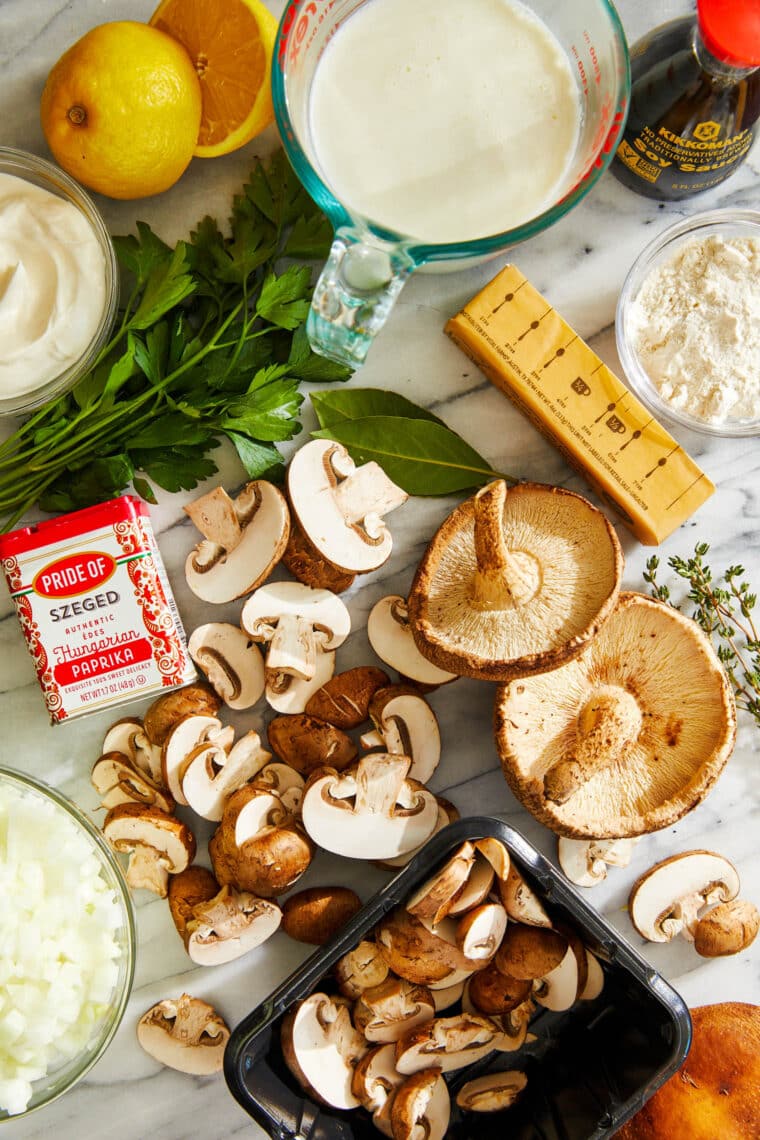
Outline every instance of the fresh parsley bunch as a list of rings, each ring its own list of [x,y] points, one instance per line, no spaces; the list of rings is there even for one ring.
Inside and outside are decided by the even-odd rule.
[[[325,257],[332,237],[329,223],[303,189],[280,150],[265,165],[259,161],[234,203],[226,237],[213,218],[205,217],[185,241],[170,249],[145,223],[137,223],[137,235],[114,239],[118,258],[131,283],[114,335],[90,371],[64,396],[43,406],[0,446],[0,512],[8,531],[35,502],[45,511],[67,511],[108,499],[131,485],[143,498],[155,503],[153,484],[171,492],[192,488],[217,470],[210,453],[224,435],[232,441],[249,477],[277,477],[283,464],[275,443],[292,438],[300,429],[301,381],[345,381],[350,371],[310,352],[304,326],[311,298],[311,266],[302,262]]]

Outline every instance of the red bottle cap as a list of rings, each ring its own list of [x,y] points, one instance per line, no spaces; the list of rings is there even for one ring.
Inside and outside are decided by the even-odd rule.
[[[697,8],[700,32],[706,47],[713,56],[730,65],[745,68],[760,65],[760,0],[698,0]]]

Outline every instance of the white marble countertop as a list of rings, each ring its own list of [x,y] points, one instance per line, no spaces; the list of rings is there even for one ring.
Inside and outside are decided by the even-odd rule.
[[[173,927],[166,902],[139,891],[137,968],[131,1001],[115,1042],[83,1083],[52,1106],[7,1129],[18,1140],[55,1136],[59,1140],[96,1136],[101,1140],[217,1138],[261,1134],[228,1093],[222,1078],[193,1079],[159,1067],[135,1044],[135,1021],[155,1000],[187,990],[214,1003],[232,1027],[310,951],[279,934],[261,949],[233,964],[204,970],[192,966]],[[442,334],[443,323],[499,269],[504,259],[447,277],[418,276],[408,285],[356,382],[400,391],[440,414],[498,468],[588,493],[583,481]],[[726,184],[700,198],[666,207],[630,193],[607,174],[587,199],[561,223],[512,254],[518,266],[615,370],[614,308],[623,277],[637,252],[659,231],[679,217],[717,206],[760,207],[760,149],[756,147],[748,162]],[[676,826],[643,839],[629,868],[611,872],[607,883],[588,896],[692,1005],[721,1000],[760,1001],[760,942],[739,957],[707,962],[686,945],[644,946],[624,913],[628,890],[640,872],[662,857],[695,846],[721,851],[739,867],[746,894],[760,903],[760,770],[757,728],[743,719],[734,756],[708,800]],[[48,154],[38,123],[39,97],[47,71],[63,50],[95,23],[122,18],[147,19],[154,0],[2,0],[0,7],[0,143]],[[51,729],[10,602],[4,591],[0,603],[0,707],[4,743],[1,760],[52,782],[94,814],[97,800],[87,778],[111,715],[99,715]],[[491,735],[492,686],[462,680],[430,698],[440,718],[446,751],[432,785],[466,814],[489,812],[502,815],[553,859],[557,841],[516,803],[502,778]],[[661,557],[691,553],[696,540],[709,541],[715,567],[742,560],[756,587],[760,581],[760,439],[721,440],[680,434],[679,438],[716,483],[717,493],[659,549]],[[276,145],[273,128],[257,143],[224,159],[194,162],[179,184],[160,198],[130,203],[99,201],[112,232],[129,232],[137,218],[148,220],[166,240],[178,239],[206,212],[223,218],[256,153]],[[454,501],[416,499],[393,515],[394,553],[384,568],[361,579],[347,596],[355,631],[338,656],[339,669],[372,661],[364,630],[368,610],[383,593],[405,593],[426,541]],[[181,511],[183,496],[166,496],[152,517],[185,624],[191,630],[209,615],[187,589],[180,569],[196,535]],[[352,880],[365,897],[387,877],[381,872],[320,856],[299,886]],[[620,0],[619,8],[631,41],[660,21],[689,9],[684,0]],[[625,586],[639,589],[647,550],[617,523],[626,558]],[[243,479],[233,455],[225,453],[220,479],[232,487]],[[259,709],[245,720],[255,729],[264,723]],[[281,11],[280,0],[268,0],[273,11]],[[304,429],[313,426],[307,404]]]

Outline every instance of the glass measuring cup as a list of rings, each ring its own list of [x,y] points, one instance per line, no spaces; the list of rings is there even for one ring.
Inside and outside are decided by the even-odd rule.
[[[331,251],[315,290],[306,328],[313,350],[355,368],[364,361],[372,340],[386,320],[405,281],[418,266],[434,263],[445,269],[476,262],[534,236],[558,220],[585,196],[611,162],[624,125],[630,90],[627,44],[619,18],[610,0],[522,0],[525,5],[550,29],[569,59],[580,97],[581,125],[575,151],[555,204],[519,226],[476,240],[430,244],[384,227],[377,219],[366,217],[337,199],[317,161],[310,123],[310,92],[315,70],[332,35],[364,3],[382,4],[383,0],[291,0],[282,16],[275,46],[272,79],[274,107],[285,150],[300,180],[334,225],[335,236]],[[382,94],[378,92],[378,113],[382,113]]]

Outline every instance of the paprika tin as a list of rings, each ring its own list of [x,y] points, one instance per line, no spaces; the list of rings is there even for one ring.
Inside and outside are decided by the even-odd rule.
[[[135,700],[168,687],[185,685],[197,675],[187,652],[184,631],[151,526],[147,505],[135,497],[125,496],[0,536],[0,559],[53,724]]]

